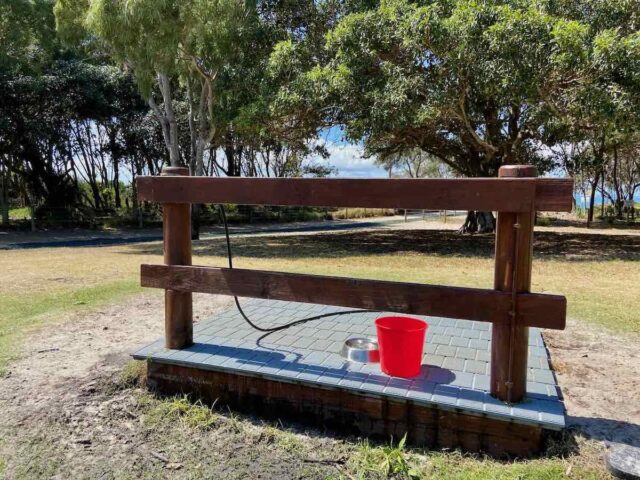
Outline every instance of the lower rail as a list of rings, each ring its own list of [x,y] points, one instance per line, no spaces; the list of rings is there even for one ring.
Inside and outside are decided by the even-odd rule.
[[[494,290],[386,281],[242,269],[193,266],[141,265],[141,286],[185,292],[195,292],[312,303],[420,315],[428,315],[496,323],[508,322],[512,304],[512,293]],[[517,293],[516,298],[519,323],[526,326],[556,329],[564,329],[566,314],[566,300],[564,296],[532,293]]]

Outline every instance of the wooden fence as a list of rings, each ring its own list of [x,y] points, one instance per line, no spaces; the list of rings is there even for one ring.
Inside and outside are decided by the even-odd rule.
[[[555,178],[536,178],[535,166],[505,166],[500,169],[499,178],[451,179],[296,179],[190,177],[186,168],[166,167],[160,177],[139,177],[137,183],[138,199],[163,203],[164,265],[141,265],[141,286],[165,289],[165,328],[167,348],[184,348],[192,344],[192,292],[198,292],[314,303],[410,314],[432,315],[492,323],[491,362],[491,395],[511,403],[522,400],[526,392],[528,344],[528,326],[564,330],[566,315],[566,298],[556,295],[530,293],[534,219],[536,211],[572,211],[573,179]],[[192,266],[190,228],[190,203],[242,204],[263,205],[497,211],[494,290],[251,270]]]

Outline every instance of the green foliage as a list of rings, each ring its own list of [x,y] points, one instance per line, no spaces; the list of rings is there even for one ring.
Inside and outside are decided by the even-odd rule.
[[[216,165],[228,175],[321,175],[329,173],[318,164],[303,168],[302,161],[317,150],[308,141],[316,136],[316,131],[292,129],[286,120],[274,114],[270,106],[277,92],[280,80],[264,74],[274,45],[296,29],[315,31],[314,2],[307,1],[294,4],[264,1],[258,2],[238,0],[194,0],[183,2],[160,0],[113,1],[109,0],[58,0],[55,7],[58,31],[71,40],[79,41],[79,30],[84,29],[86,43],[96,39],[116,61],[132,71],[144,97],[155,102],[155,97],[161,92],[163,107],[154,110],[163,125],[163,135],[173,162],[185,161],[196,172],[203,173],[202,162],[205,149],[223,149],[227,166]],[[260,154],[264,156],[267,166],[255,167]],[[250,165],[242,170],[243,157],[249,157]],[[177,153],[176,138],[179,138],[181,152]]]
[[[51,9],[51,2],[47,0],[12,0],[0,2],[0,76],[9,73],[25,73],[38,71],[40,67],[52,58],[56,41],[53,32],[53,15]]]
[[[585,108],[591,108],[609,120],[623,110],[628,115],[639,110],[639,101],[637,32],[622,27],[628,22],[602,2],[581,1],[582,7],[516,0],[481,2],[470,0],[415,2],[407,0],[382,0],[378,5],[343,16],[326,34],[326,41],[314,52],[307,41],[291,38],[278,45],[271,56],[270,71],[279,77],[291,79],[281,91],[276,107],[306,123],[309,129],[329,124],[342,124],[349,140],[364,140],[368,152],[388,154],[417,147],[450,165],[456,172],[467,175],[493,175],[503,163],[536,163],[543,172],[554,166],[549,156],[542,154],[541,144],[554,145],[569,134],[585,131]],[[594,19],[611,16],[609,29]],[[304,60],[310,58],[321,59],[319,64]]]
[[[394,169],[400,177],[419,178],[443,178],[452,176],[452,173],[448,167],[436,158],[419,149],[412,149],[385,155],[379,155],[376,160],[376,164],[383,167],[388,171],[390,175],[394,175]]]
[[[83,192],[78,183],[78,168],[71,163],[70,157],[77,157],[96,145],[92,138],[96,122],[114,132],[115,141],[102,147],[102,154],[118,155],[125,158],[137,154],[143,148],[134,136],[143,124],[139,120],[143,106],[129,75],[113,67],[72,60],[57,61],[42,67],[45,74],[39,74],[0,76],[0,87],[3,93],[0,103],[0,151],[15,189],[37,210],[39,206],[51,212],[75,212],[83,203]],[[157,151],[147,148],[143,152],[149,156],[147,162],[158,156]],[[142,142],[146,146],[154,136],[147,134]],[[92,168],[86,165],[83,170],[89,174]],[[102,175],[104,183],[109,180]],[[101,207],[96,201],[95,208]]]

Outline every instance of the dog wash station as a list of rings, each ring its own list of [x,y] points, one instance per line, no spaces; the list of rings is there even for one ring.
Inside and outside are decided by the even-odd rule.
[[[572,211],[572,179],[537,178],[534,166],[505,166],[500,169],[499,178],[447,179],[297,179],[191,177],[185,168],[167,167],[159,177],[139,177],[137,185],[139,199],[163,204],[164,265],[141,265],[141,285],[165,289],[165,337],[133,353],[135,358],[148,360],[148,385],[163,393],[189,393],[204,400],[268,418],[288,418],[331,430],[387,439],[406,435],[410,444],[457,448],[503,456],[528,456],[540,450],[545,433],[565,427],[565,410],[540,330],[565,328],[566,299],[562,296],[530,292],[533,232],[536,211]],[[227,268],[192,266],[190,231],[191,203],[497,211],[494,290]],[[353,338],[376,339],[375,319],[387,315],[407,315],[428,322],[419,374],[408,379],[384,374],[375,358],[358,357],[362,352],[346,350],[345,341]],[[193,326],[192,291],[241,297],[241,310],[235,306]],[[285,329],[264,332],[251,327],[246,318],[264,328],[311,318]]]

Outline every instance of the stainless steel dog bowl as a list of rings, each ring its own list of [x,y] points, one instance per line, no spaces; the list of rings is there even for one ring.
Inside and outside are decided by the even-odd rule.
[[[346,358],[351,361],[363,363],[375,363],[379,362],[379,349],[377,340],[366,338],[350,338],[345,341],[342,351],[342,355]]]

